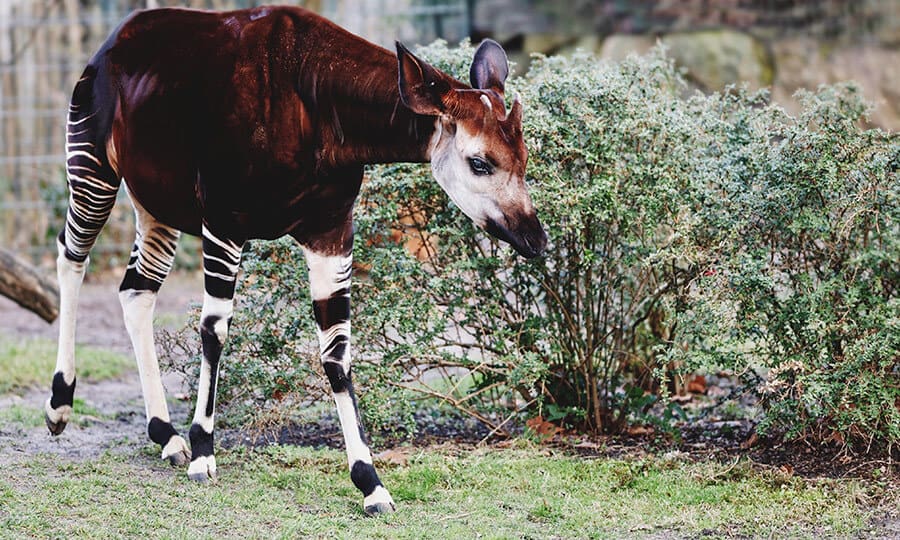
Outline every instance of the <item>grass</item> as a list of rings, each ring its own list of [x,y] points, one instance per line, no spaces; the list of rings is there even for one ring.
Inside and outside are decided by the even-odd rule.
[[[14,391],[18,391],[38,385],[45,385],[49,387],[55,368],[57,345],[55,341],[34,338],[22,339],[0,333],[0,395]],[[78,346],[76,350],[76,372],[79,380],[98,380],[115,378],[133,366],[133,360],[123,355],[95,348]]]
[[[41,428],[45,427],[44,413],[43,408],[14,403],[0,408],[0,428],[13,424],[23,429],[36,428]],[[109,418],[109,415],[87,404],[83,399],[76,397],[73,400],[73,415],[71,421],[83,427],[90,425],[92,419],[103,418]]]
[[[350,481],[342,451],[277,446],[254,450],[240,448],[218,451],[220,481],[212,485],[189,483],[183,470],[173,470],[158,459],[158,447],[149,444],[135,455],[110,452],[88,461],[48,454],[0,453],[0,539],[25,537],[136,538],[572,538],[729,538],[733,537],[840,538],[865,535],[879,516],[900,505],[897,494],[876,483],[850,480],[806,480],[741,461],[725,464],[648,456],[637,459],[579,458],[554,453],[531,441],[519,440],[510,448],[406,448],[393,452],[394,460],[377,464],[398,505],[398,513],[372,518],[363,516],[360,495]],[[18,340],[0,334],[0,394],[46,383],[53,370],[56,345],[48,340]],[[79,378],[100,379],[116,377],[132,364],[129,357],[84,347],[77,351]],[[14,402],[0,409],[0,433],[44,429],[41,409]],[[74,406],[77,418],[103,415],[77,397]]]
[[[5,407],[0,407],[0,426],[12,423],[24,428],[36,428],[44,425],[43,409],[19,404],[12,404]]]
[[[735,537],[846,537],[864,532],[874,510],[861,507],[857,501],[871,499],[870,487],[854,481],[811,481],[760,470],[745,462],[728,465],[647,458],[639,460],[587,459],[547,454],[539,447],[521,441],[518,448],[465,451],[455,448],[408,450],[405,464],[380,463],[382,477],[398,504],[397,514],[367,519],[361,512],[361,497],[351,483],[342,451],[273,446],[262,450],[219,451],[220,481],[212,485],[190,484],[183,471],[173,471],[156,459],[155,446],[136,457],[107,454],[98,460],[76,462],[49,456],[32,457],[0,476],[0,537],[283,538],[309,537],[368,538],[628,538]]]

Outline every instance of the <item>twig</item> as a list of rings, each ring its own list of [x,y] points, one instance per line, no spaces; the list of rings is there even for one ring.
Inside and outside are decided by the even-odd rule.
[[[449,516],[444,516],[439,518],[435,521],[442,522],[444,521],[458,519],[470,516],[470,515],[474,514],[474,511],[471,511],[460,514]]]
[[[481,446],[491,437],[497,433],[501,431],[502,427],[523,410],[532,404],[538,398],[534,398],[526,403],[520,408],[519,408],[512,413],[502,422],[480,441],[476,446]],[[504,437],[509,435],[507,431],[503,430]]]

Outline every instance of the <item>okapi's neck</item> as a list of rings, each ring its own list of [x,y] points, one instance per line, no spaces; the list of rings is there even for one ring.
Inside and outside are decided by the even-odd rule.
[[[301,87],[313,98],[319,116],[323,139],[319,152],[320,163],[332,166],[397,162],[425,162],[429,160],[429,145],[435,129],[436,117],[415,114],[401,103],[399,91],[397,57],[386,50],[367,43],[365,48],[348,47],[339,57],[330,58],[324,53],[315,60],[319,69],[301,71]]]

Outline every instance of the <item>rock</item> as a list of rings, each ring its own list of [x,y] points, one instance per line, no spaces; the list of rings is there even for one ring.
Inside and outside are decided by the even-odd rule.
[[[607,60],[618,61],[625,59],[628,55],[633,53],[640,54],[645,54],[655,45],[656,41],[654,37],[642,35],[614,34],[607,37],[603,42],[599,50],[600,57]]]
[[[708,91],[720,90],[727,85],[747,82],[753,89],[771,85],[774,71],[771,57],[764,44],[748,34],[730,30],[715,30],[667,34],[662,40],[669,48],[668,54],[681,66],[687,69],[687,78],[702,89]]]
[[[540,53],[549,55],[558,53],[564,47],[569,45],[575,41],[575,37],[567,34],[555,33],[535,33],[527,34],[524,39],[523,52],[529,53]]]
[[[821,84],[853,80],[858,83],[866,99],[875,105],[870,119],[875,125],[892,130],[900,130],[900,50],[890,48],[875,44],[839,45],[809,38],[790,38],[773,42],[771,46],[776,67],[772,96],[790,113],[796,113],[799,109],[799,103],[793,96],[797,90],[803,88],[814,90]]]

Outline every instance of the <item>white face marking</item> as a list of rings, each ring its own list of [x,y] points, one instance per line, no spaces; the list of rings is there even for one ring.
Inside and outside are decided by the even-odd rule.
[[[502,223],[504,219],[501,207],[501,199],[506,193],[506,186],[514,183],[509,172],[496,166],[493,175],[481,176],[474,174],[468,160],[473,157],[485,158],[486,143],[483,136],[471,133],[458,123],[455,130],[445,128],[440,117],[431,144],[431,151],[430,155],[433,175],[438,183],[453,201],[476,225],[483,227],[491,220]]]

